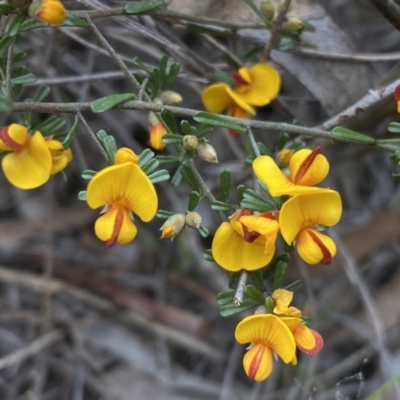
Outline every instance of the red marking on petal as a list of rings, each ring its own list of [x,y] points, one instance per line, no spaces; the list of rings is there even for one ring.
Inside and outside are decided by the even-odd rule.
[[[307,232],[311,237],[312,239],[322,251],[323,257],[320,263],[326,265],[330,264],[332,261],[332,256],[329,250],[324,244],[317,236],[312,230],[308,229]]]
[[[124,212],[123,207],[119,206],[118,205],[118,209],[115,220],[114,225],[113,231],[110,239],[105,242],[106,246],[108,247],[112,247],[116,242],[118,238],[119,234],[121,230],[124,217]]]
[[[315,159],[318,154],[322,154],[322,151],[320,147],[317,147],[315,150],[308,155],[300,166],[296,174],[294,181],[297,184],[302,178],[308,170],[314,161]]]
[[[254,380],[258,371],[265,350],[265,346],[264,345],[260,345],[260,347],[250,364],[248,372],[248,375],[250,379]]]
[[[13,150],[16,151],[22,150],[24,146],[25,145],[20,144],[16,142],[9,136],[8,131],[8,127],[4,127],[0,129],[0,139],[9,147]]]
[[[250,232],[247,227],[243,224],[242,224],[244,235],[244,240],[249,243],[253,243],[260,235],[260,233],[253,231]]]
[[[396,101],[400,101],[400,85],[399,85],[395,88],[394,93],[394,97]]]
[[[237,86],[247,85],[249,84],[239,73],[235,71],[236,72],[232,72],[231,75],[232,78],[235,82]]]
[[[305,349],[298,345],[297,346],[299,350],[306,354],[310,356],[313,356],[319,353],[322,349],[324,345],[324,341],[321,335],[316,331],[312,329],[310,329],[310,330],[313,335],[315,339],[315,346],[311,349]]]

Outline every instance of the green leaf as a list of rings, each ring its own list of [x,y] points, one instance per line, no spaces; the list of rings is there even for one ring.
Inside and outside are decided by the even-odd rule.
[[[302,281],[301,280],[297,280],[284,287],[285,290],[291,291],[293,292],[298,290],[301,289],[302,285]]]
[[[205,227],[201,225],[198,230],[198,231],[203,238],[207,238],[209,235],[209,231]]]
[[[274,210],[276,209],[276,206],[272,204],[267,201],[262,197],[250,189],[246,189],[243,194],[243,197],[241,203],[240,201],[240,206],[244,208],[247,208],[255,211],[264,212]]]
[[[393,122],[389,123],[387,130],[392,133],[399,134],[400,134],[400,123],[396,122]]]
[[[251,299],[260,304],[264,304],[265,300],[264,296],[252,285],[246,285],[244,289],[244,294]]]
[[[303,25],[303,31],[306,31],[315,32],[316,30],[315,26],[308,22],[309,21],[303,20],[302,19]]]
[[[158,219],[159,218],[162,219],[166,219],[173,215],[175,215],[175,213],[173,212],[168,211],[164,210],[158,210],[156,215]]]
[[[39,130],[42,134],[42,135],[46,136],[50,135],[59,130],[65,125],[65,120],[59,117],[53,115],[44,121],[42,122],[33,129],[34,131]]]
[[[90,181],[97,173],[97,171],[91,170],[83,170],[81,174],[82,179]]]
[[[180,157],[180,161],[181,165],[185,165],[188,164],[189,161],[195,157],[196,153],[195,151],[187,151]]]
[[[400,148],[396,150],[390,157],[392,161],[392,162],[397,163],[400,161]]]
[[[227,84],[230,86],[234,86],[235,84],[235,82],[231,76],[221,71],[216,71],[213,76],[214,76],[215,81],[220,82],[222,82]]]
[[[241,271],[236,271],[238,272],[233,272],[230,276],[228,284],[228,287],[232,289],[236,289],[238,285],[241,274]]]
[[[170,175],[168,171],[164,169],[157,171],[152,174],[148,175],[149,178],[153,184],[158,183],[169,180],[170,179]]]
[[[176,79],[178,75],[180,70],[180,65],[177,63],[175,62],[171,64],[167,77],[166,82],[164,86],[164,90],[169,90],[172,86]]]
[[[151,77],[152,73],[151,69],[144,64],[140,58],[136,57],[133,59],[133,63],[148,74],[149,76],[150,74]]]
[[[227,202],[229,198],[230,187],[231,181],[231,173],[228,169],[223,169],[220,174],[220,198],[222,202]]]
[[[243,185],[239,185],[237,188],[237,200],[239,205],[243,200],[243,196],[246,189],[247,188]]]
[[[56,26],[63,27],[76,27],[87,28],[88,25],[86,21],[83,19],[76,16],[70,15],[72,14],[67,14],[62,24]]]
[[[277,145],[277,150],[280,151],[283,149],[290,138],[290,136],[287,132],[283,132],[281,133],[280,133]]]
[[[78,199],[82,201],[87,201],[87,191],[80,191],[78,194]]]
[[[231,316],[244,311],[248,310],[257,306],[259,304],[250,299],[243,301],[239,306],[235,306],[232,302],[232,304],[228,304],[221,306],[220,311],[220,315],[224,317],[226,317]]]
[[[76,116],[73,124],[69,131],[67,133],[62,142],[64,149],[66,149],[70,148],[71,142],[77,128],[79,120],[77,116]]]
[[[161,58],[159,66],[160,77],[162,81],[165,78],[166,70],[169,57],[168,56],[164,54]]]
[[[191,188],[191,189],[200,193],[201,193],[201,189],[200,187],[196,176],[190,168],[186,166],[181,166],[180,171],[182,175],[183,179],[184,178]]]
[[[252,0],[244,0],[245,3],[252,9],[254,13],[260,17],[264,22],[268,22],[265,19],[265,18],[259,9],[254,3]]]
[[[15,54],[14,54],[12,58],[12,64],[20,62],[26,59],[27,55],[28,54],[22,51],[20,51]]]
[[[35,95],[33,99],[36,102],[41,102],[49,95],[51,90],[49,86],[41,85],[43,86],[40,86]]]
[[[234,290],[230,290],[228,291],[220,292],[216,297],[216,301],[218,305],[222,306],[231,303],[233,303],[235,292]]]
[[[160,72],[158,68],[153,68],[151,76],[152,76],[153,84],[153,92],[155,93],[159,92],[161,85],[161,77]]]
[[[194,120],[198,122],[213,126],[218,126],[237,131],[243,133],[245,132],[245,128],[238,124],[230,121],[226,117],[208,112],[201,111],[196,113],[193,117]]]
[[[180,126],[182,131],[184,135],[193,135],[191,127],[188,121],[184,120],[182,120]]]
[[[207,125],[203,125],[198,128],[195,133],[192,133],[198,137],[201,137],[209,133],[213,130],[213,126]]]
[[[17,85],[15,84],[23,84],[32,83],[36,82],[36,77],[34,74],[30,73],[28,74],[13,78],[10,80],[11,84]]]
[[[275,271],[273,283],[273,290],[275,290],[281,288],[286,272],[288,265],[288,263],[284,261],[279,261],[276,266]]]
[[[165,5],[165,1],[163,0],[154,0],[150,1],[146,1],[138,2],[127,3],[125,7],[125,12],[129,14],[137,14],[142,13],[156,9],[161,7]]]
[[[260,271],[258,270],[254,270],[256,271],[249,271],[248,273],[252,280],[256,286],[260,291],[264,291],[265,289],[264,281],[263,280],[260,274]]]
[[[269,148],[263,143],[261,142],[257,142],[257,148],[258,148],[261,155],[267,155],[271,157],[273,157],[273,155]]]
[[[0,58],[4,56],[8,49],[11,44],[12,42],[13,44],[14,39],[13,37],[5,36],[0,40]]]
[[[156,158],[152,158],[152,159],[141,167],[143,171],[144,172],[148,175],[152,173],[154,171],[159,167],[159,163],[157,159]]]
[[[190,195],[189,193],[188,208],[187,206],[188,211],[193,211],[197,206],[200,200],[200,194],[196,191],[191,191]]]
[[[400,181],[400,174],[393,173],[392,176],[393,179],[397,181]]]
[[[338,126],[334,128],[331,132],[331,136],[334,138],[340,138],[352,143],[367,144],[373,144],[375,143],[375,139],[371,137],[357,132],[349,129]]]
[[[30,19],[24,22],[20,28],[20,32],[35,29],[42,28],[55,27],[53,26],[62,27],[77,27],[86,28],[88,25],[86,21],[78,17],[68,14],[67,14],[62,24],[58,25],[52,25],[40,21],[35,19]]]
[[[179,167],[175,172],[171,180],[172,185],[175,186],[179,185],[182,179],[181,167]]]
[[[285,38],[284,40],[280,41],[279,45],[278,47],[280,51],[285,51],[293,49],[295,47],[296,43],[293,39],[289,38]]]
[[[162,136],[162,141],[166,144],[175,144],[182,143],[183,136],[178,134],[166,134]]]
[[[145,149],[139,156],[139,161],[138,163],[139,167],[143,168],[143,166],[149,162],[154,156],[155,154],[152,150],[148,149]]]
[[[164,107],[163,107],[161,111],[161,116],[163,120],[168,127],[173,133],[177,133],[178,131],[174,115],[170,110]]]
[[[211,209],[215,211],[227,211],[231,210],[235,208],[235,206],[221,201],[213,201],[211,205]]]
[[[7,14],[13,11],[14,11],[14,7],[8,4],[0,4],[0,15],[3,14]]]
[[[104,148],[107,154],[109,161],[111,165],[115,164],[115,154],[117,150],[117,147],[115,139],[113,136],[107,136],[103,141]]]
[[[274,275],[276,268],[277,264],[281,261],[288,262],[290,257],[289,254],[285,253],[282,254],[274,258],[270,263],[265,271],[263,275],[263,279],[265,280]]]
[[[203,252],[203,258],[207,261],[211,262],[215,262],[214,258],[213,257],[211,249],[208,249]]]
[[[95,113],[99,113],[104,112],[111,109],[120,104],[133,99],[136,97],[134,93],[120,93],[122,94],[117,94],[103,97],[98,99],[91,102],[91,110]]]
[[[6,34],[10,37],[15,37],[13,36],[17,35],[21,28],[21,26],[25,20],[26,16],[26,14],[22,13],[20,13],[11,19],[7,26],[5,30]]]
[[[180,161],[180,156],[178,155],[159,155],[155,158],[159,161],[160,166],[166,164]]]
[[[5,96],[0,90],[0,112],[7,112],[11,110],[12,106],[12,101],[9,97]]]

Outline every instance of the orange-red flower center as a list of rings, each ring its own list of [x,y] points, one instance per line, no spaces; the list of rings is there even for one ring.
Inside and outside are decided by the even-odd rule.
[[[265,347],[266,346],[261,343],[259,343],[255,345],[259,347],[255,355],[250,364],[248,372],[248,375],[250,379],[254,380],[258,371],[263,355],[265,351]]]
[[[296,174],[294,181],[294,183],[298,184],[306,173],[314,161],[317,155],[322,153],[321,147],[318,147],[314,150],[308,155],[300,166]]]
[[[231,75],[232,78],[235,82],[238,87],[241,86],[245,85],[249,85],[249,82],[244,79],[239,73],[235,71],[236,72],[232,72]]]
[[[119,234],[121,230],[124,217],[124,211],[122,206],[117,206],[118,208],[117,213],[115,219],[113,231],[110,239],[105,242],[106,246],[108,247],[112,247],[116,242],[118,238]]]
[[[323,257],[320,263],[326,265],[330,264],[332,261],[332,256],[329,250],[324,244],[318,237],[311,229],[307,229],[307,232],[310,236],[314,242],[320,249],[323,255]]]

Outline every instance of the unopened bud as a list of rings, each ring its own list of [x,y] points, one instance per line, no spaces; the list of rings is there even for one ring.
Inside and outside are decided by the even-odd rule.
[[[270,22],[274,19],[275,13],[275,5],[273,0],[263,0],[260,5],[260,10],[265,19]]]
[[[162,231],[161,236],[161,238],[169,238],[172,240],[181,233],[181,232],[185,226],[185,215],[183,214],[175,214],[168,218],[165,222],[160,229]]]
[[[49,24],[58,25],[63,23],[65,18],[66,12],[65,8],[61,1],[57,0],[40,0],[32,2],[28,10],[28,15],[41,21],[49,23]]]
[[[199,213],[198,213],[194,211],[190,211],[192,212],[188,212],[185,217],[185,221],[188,226],[194,229],[199,229],[201,225],[202,219]]]
[[[282,23],[281,30],[288,33],[296,33],[302,29],[304,25],[303,21],[300,19],[296,17],[288,17],[287,20]]]
[[[279,152],[276,157],[276,161],[279,167],[283,168],[288,166],[289,163],[291,158],[294,153],[294,151],[290,149],[286,148],[285,148],[280,151]]]
[[[266,307],[261,305],[262,306],[257,307],[257,308],[254,312],[254,314],[265,314],[269,312],[267,311]]]
[[[168,90],[160,93],[159,96],[163,103],[167,105],[176,106],[181,104],[183,100],[181,95],[179,93],[172,91]]]
[[[192,135],[185,135],[183,138],[182,142],[183,148],[187,151],[191,151],[195,150],[198,146],[198,139],[196,136]]]
[[[218,163],[217,155],[215,150],[210,144],[206,143],[202,143],[200,144],[199,144],[196,150],[200,158],[208,162],[213,163]]]

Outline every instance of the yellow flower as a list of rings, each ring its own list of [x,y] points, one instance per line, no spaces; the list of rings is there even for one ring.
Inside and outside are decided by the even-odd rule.
[[[30,16],[35,18],[43,22],[46,22],[50,24],[57,25],[62,24],[65,18],[66,12],[65,8],[61,1],[57,0],[43,0],[39,1],[34,1],[30,6],[28,12]]]
[[[217,230],[213,239],[212,246],[212,254],[216,262],[223,268],[233,272],[243,269],[251,271],[259,269],[270,263],[275,251],[275,242],[279,227],[277,222],[271,213],[264,213],[255,215],[251,215],[249,210],[244,209],[238,211],[231,217],[230,222],[223,222]]]
[[[65,149],[60,141],[51,139],[46,139],[46,144],[50,151],[52,159],[52,167],[49,175],[53,175],[61,171],[71,162],[73,157],[71,149]]]
[[[241,67],[238,72],[233,72],[232,77],[237,87],[233,90],[228,84],[222,83],[216,83],[208,86],[204,91],[202,95],[202,100],[205,107],[209,112],[220,113],[225,110],[237,107],[244,111],[255,114],[255,110],[252,106],[262,106],[268,104],[278,95],[280,88],[280,76],[277,70],[269,65],[260,63],[254,65],[249,68]]]
[[[294,307],[289,305],[293,299],[293,292],[283,289],[278,289],[273,292],[271,296],[275,303],[275,308],[274,306],[273,312],[278,315],[282,315],[294,317],[301,317],[301,311]]]
[[[257,157],[253,162],[253,169],[256,175],[262,182],[268,186],[269,191],[272,196],[290,195],[291,196],[303,194],[319,192],[328,190],[312,186],[319,183],[325,178],[329,171],[329,164],[325,156],[321,155],[321,150],[319,147],[313,151],[309,149],[303,149],[298,151],[292,155],[289,162],[290,176],[288,177],[283,173],[272,158],[265,155]]]
[[[139,157],[131,149],[124,147],[122,147],[117,150],[115,154],[115,164],[121,164],[127,162],[131,162],[135,164],[139,164]]]
[[[319,193],[307,194],[296,196],[290,199],[284,203],[280,211],[279,218],[280,231],[285,241],[290,245],[296,238],[296,248],[301,258],[309,264],[329,264],[336,253],[336,246],[333,240],[329,237],[317,231],[314,227],[316,225],[332,226],[338,223],[341,217],[342,207],[340,195],[336,191],[328,190]]]
[[[169,238],[172,240],[176,237],[181,233],[185,226],[185,215],[183,214],[175,214],[171,216],[170,216],[161,227],[160,230],[162,231],[161,236],[161,238]]]
[[[274,352],[286,363],[294,362],[295,358],[296,344],[292,333],[286,324],[277,316],[270,314],[257,314],[245,318],[237,325],[235,332],[235,337],[236,341],[242,344],[251,343],[249,348],[244,357],[243,362],[244,369],[249,378],[258,382],[268,378],[272,372],[273,366],[272,356]]]
[[[165,128],[162,123],[158,120],[157,116],[152,112],[150,112],[149,115],[149,143],[148,141],[149,146],[156,150],[160,150],[164,149],[166,145],[162,140],[162,138],[167,132]]]
[[[87,193],[87,202],[89,206],[94,209],[105,205],[104,214],[96,220],[95,227],[96,236],[110,247],[116,243],[125,244],[131,241],[135,238],[137,231],[131,213],[132,211],[139,216],[142,221],[147,222],[151,220],[156,214],[158,203],[157,195],[154,187],[151,181],[135,162],[134,153],[125,148],[117,150],[116,157],[117,164],[105,168],[96,174],[88,184]]]
[[[18,124],[12,124],[8,127],[0,128],[0,150],[13,151],[9,154],[5,155],[2,161],[2,168],[7,179],[15,186],[21,189],[32,189],[41,186],[49,179],[52,167],[52,159],[51,154],[44,138],[38,130],[30,137],[26,127]]]

